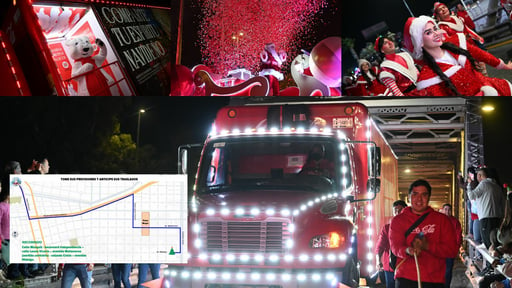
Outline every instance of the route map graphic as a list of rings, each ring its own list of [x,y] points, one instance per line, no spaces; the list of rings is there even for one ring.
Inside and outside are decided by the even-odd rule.
[[[187,175],[156,175],[106,174],[96,175],[88,174],[10,175],[10,263],[187,263]]]

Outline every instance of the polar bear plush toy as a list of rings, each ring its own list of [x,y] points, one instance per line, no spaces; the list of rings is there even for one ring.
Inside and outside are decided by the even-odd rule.
[[[108,83],[113,80],[103,69],[99,69],[106,58],[107,54],[107,49],[103,41],[97,38],[95,42],[99,47],[100,51],[97,55],[93,56],[94,48],[90,42],[88,36],[83,35],[68,39],[64,44],[70,48],[70,56],[74,61],[71,75],[78,83],[78,87],[77,91],[79,96],[111,96],[111,94]]]

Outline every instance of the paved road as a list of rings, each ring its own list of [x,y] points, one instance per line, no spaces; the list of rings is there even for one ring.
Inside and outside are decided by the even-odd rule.
[[[474,288],[468,276],[468,270],[464,263],[457,257],[454,267],[451,288]],[[101,265],[97,265],[93,273],[93,279],[92,288],[109,288],[113,287],[112,275],[109,268]],[[60,288],[61,281],[59,280],[42,284],[43,280],[41,276],[36,278],[27,283],[25,287],[29,288],[33,287],[42,288]],[[138,278],[138,271],[136,267],[131,272],[130,280],[132,287],[136,287]],[[73,288],[79,288],[80,286],[79,282],[75,281]],[[18,288],[19,286],[0,285],[0,287],[9,287]],[[162,265],[161,274],[162,275],[166,265]],[[151,275],[148,274],[147,281],[151,280]],[[36,280],[39,278],[39,281]]]
[[[110,268],[101,264],[95,266],[93,273],[93,279],[92,288],[108,288],[113,287],[113,281],[112,274]],[[23,287],[30,288],[60,288],[61,284],[61,280],[56,280],[55,274],[47,273],[46,275],[27,280],[25,282],[25,286]],[[136,266],[132,270],[130,277],[130,282],[133,287],[137,287],[138,277],[138,270]],[[17,288],[21,286],[19,285],[17,286],[12,283],[0,283],[0,287],[8,287]],[[76,278],[72,288],[78,288],[81,286]],[[160,275],[163,275],[163,271],[168,265],[161,265],[161,271]],[[153,280],[148,270],[148,272],[147,281]]]
[[[468,269],[465,265],[460,259],[461,258],[456,258],[454,265],[451,284],[449,288],[473,288],[473,285],[467,273]]]

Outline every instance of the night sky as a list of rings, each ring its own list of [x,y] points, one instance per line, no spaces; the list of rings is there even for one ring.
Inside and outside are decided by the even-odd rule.
[[[495,111],[490,113],[482,114],[484,138],[484,150],[485,164],[489,167],[495,167],[500,175],[500,179],[502,183],[506,182],[512,185],[512,129],[511,125],[512,121],[512,97],[487,97],[483,100],[483,104],[488,103],[493,104]]]
[[[170,154],[174,158],[171,164],[154,173],[175,173],[177,148],[180,144],[202,143],[207,135],[218,109],[229,104],[230,99],[226,97],[172,97],[168,98],[148,97],[65,97],[61,98],[49,97],[0,97],[0,112],[2,148],[0,154],[0,164],[2,168],[7,160],[18,160],[25,171],[33,158],[48,157],[51,161],[52,173],[88,172],[83,170],[83,162],[88,156],[85,152],[89,146],[94,144],[94,135],[108,124],[112,115],[117,115],[121,125],[120,132],[131,134],[134,142],[136,137],[138,109],[143,108],[148,111],[141,116],[140,146],[151,145],[156,149],[156,155]],[[512,149],[510,148],[512,139],[512,112],[512,97],[488,97],[483,102],[493,102],[496,109],[493,113],[483,115],[486,166],[497,168],[502,182],[512,183]]]
[[[202,143],[206,137],[218,109],[228,104],[229,99],[224,97],[197,98],[121,97],[89,97],[67,98],[41,97],[0,97],[1,136],[3,147],[0,151],[0,164],[3,169],[6,161],[15,160],[21,163],[24,172],[33,159],[48,157],[50,161],[51,173],[89,173],[83,168],[87,155],[83,155],[94,143],[94,135],[103,129],[114,115],[119,119],[121,133],[130,133],[135,143],[136,137],[138,115],[137,111],[142,108],[147,112],[141,115],[140,130],[140,146],[151,145],[156,149],[157,155],[169,154],[174,157],[168,168],[164,167],[154,173],[175,173],[177,169],[176,160],[177,149],[180,144]]]

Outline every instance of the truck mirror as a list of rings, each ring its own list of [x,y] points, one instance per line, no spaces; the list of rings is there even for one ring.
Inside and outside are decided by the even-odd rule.
[[[372,179],[368,179],[367,184],[367,190],[368,192],[379,193],[380,191],[381,182],[380,179],[374,178],[370,178]]]
[[[177,168],[178,174],[188,174],[188,157],[189,157],[188,153],[190,149],[197,148],[202,148],[202,144],[188,144],[184,145],[180,145],[178,148],[178,153],[177,157],[178,161],[178,170]],[[192,150],[191,153],[191,157],[194,157],[195,153],[193,152],[196,150]]]
[[[369,167],[371,167],[369,174],[370,177],[380,177],[381,173],[381,154],[380,147],[375,146],[371,146],[369,149],[369,159],[370,163]]]
[[[188,156],[188,150],[186,149],[182,149],[180,153],[180,162],[181,166],[180,173],[183,174],[187,174],[187,170],[188,160],[187,162]]]

